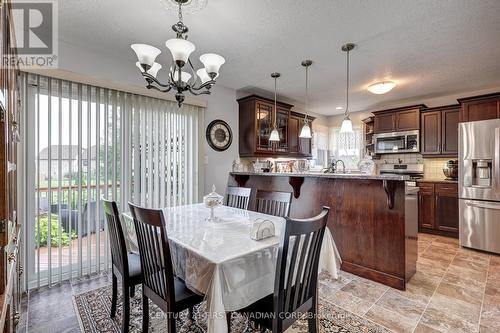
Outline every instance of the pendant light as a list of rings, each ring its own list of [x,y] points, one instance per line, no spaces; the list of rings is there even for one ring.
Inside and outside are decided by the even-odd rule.
[[[308,111],[308,74],[309,66],[313,65],[311,60],[303,60],[301,64],[306,70],[306,88],[305,107],[305,111],[307,112]],[[307,118],[307,114],[308,113],[306,113],[304,118],[304,124],[300,133],[299,137],[302,138],[310,138],[312,137],[311,133],[311,129],[309,125],[309,122]]]
[[[341,47],[342,51],[346,52],[347,56],[347,67],[346,94],[346,106],[344,114],[344,119],[342,123],[340,133],[353,133],[352,122],[349,116],[349,88],[350,70],[350,51],[354,49],[355,45],[355,44],[351,43],[347,43]]]
[[[270,139],[268,140],[275,142],[279,142],[280,140],[279,133],[277,127],[277,80],[281,75],[282,74],[276,72],[271,74],[271,77],[274,78],[275,83],[274,96],[274,112],[273,125],[273,129],[271,132]]]

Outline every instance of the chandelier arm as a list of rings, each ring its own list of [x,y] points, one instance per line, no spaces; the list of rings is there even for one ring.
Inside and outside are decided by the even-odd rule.
[[[207,89],[207,90],[202,91],[198,92],[190,86],[187,86],[187,90],[189,90],[192,94],[196,96],[206,94],[208,95],[211,94],[211,91]]]
[[[166,87],[170,87],[170,84],[162,84],[158,79],[151,75],[145,72],[146,73],[142,73],[143,77],[147,80],[153,81],[155,83],[159,86],[166,88]]]
[[[209,89],[215,84],[215,81],[213,80],[209,80],[211,81],[208,81],[198,87],[196,87],[192,86],[191,89],[195,91],[198,91],[204,88]]]
[[[172,88],[171,84],[170,86],[169,84],[166,89],[162,89],[158,87],[151,84],[149,84],[145,87],[148,89],[152,89],[162,92],[169,92]]]

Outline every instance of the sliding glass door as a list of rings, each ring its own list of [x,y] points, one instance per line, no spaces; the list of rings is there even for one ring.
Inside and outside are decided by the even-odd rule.
[[[27,288],[33,288],[106,270],[111,266],[106,225],[100,199],[104,197],[116,200],[121,210],[126,210],[128,201],[151,207],[162,207],[196,202],[198,198],[198,145],[201,108],[188,106],[178,109],[175,103],[118,91],[25,73],[23,80],[23,89],[25,118],[24,129],[25,200],[23,209],[25,240],[24,262],[27,272]]]

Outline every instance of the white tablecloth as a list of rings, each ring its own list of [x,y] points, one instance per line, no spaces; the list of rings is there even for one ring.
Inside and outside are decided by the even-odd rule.
[[[279,238],[285,219],[249,211],[222,206],[215,208],[215,215],[221,220],[215,223],[205,221],[209,216],[209,210],[202,204],[190,205],[164,209],[165,217],[172,255],[172,261],[177,275],[186,281],[187,286],[194,291],[206,296],[208,315],[208,332],[227,332],[225,313],[241,309],[266,296],[273,293]],[[337,279],[341,261],[330,231],[326,229],[321,251],[320,270],[325,270]],[[275,224],[277,236],[259,241],[251,240],[250,235],[251,225],[258,217],[270,220]],[[134,229],[130,214],[124,213],[126,229],[133,249],[137,247]]]

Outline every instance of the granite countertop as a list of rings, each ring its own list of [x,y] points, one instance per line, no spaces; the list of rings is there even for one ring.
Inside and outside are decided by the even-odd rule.
[[[335,178],[365,180],[387,180],[406,181],[410,179],[410,177],[406,175],[372,175],[357,173],[334,173],[336,174],[328,173],[313,172],[303,173],[266,173],[244,172],[230,172],[231,175],[266,176],[291,177],[308,177],[331,178]]]
[[[458,184],[458,180],[447,179],[443,178],[429,178],[425,177],[416,181],[419,182],[423,182],[440,183],[445,183]]]

